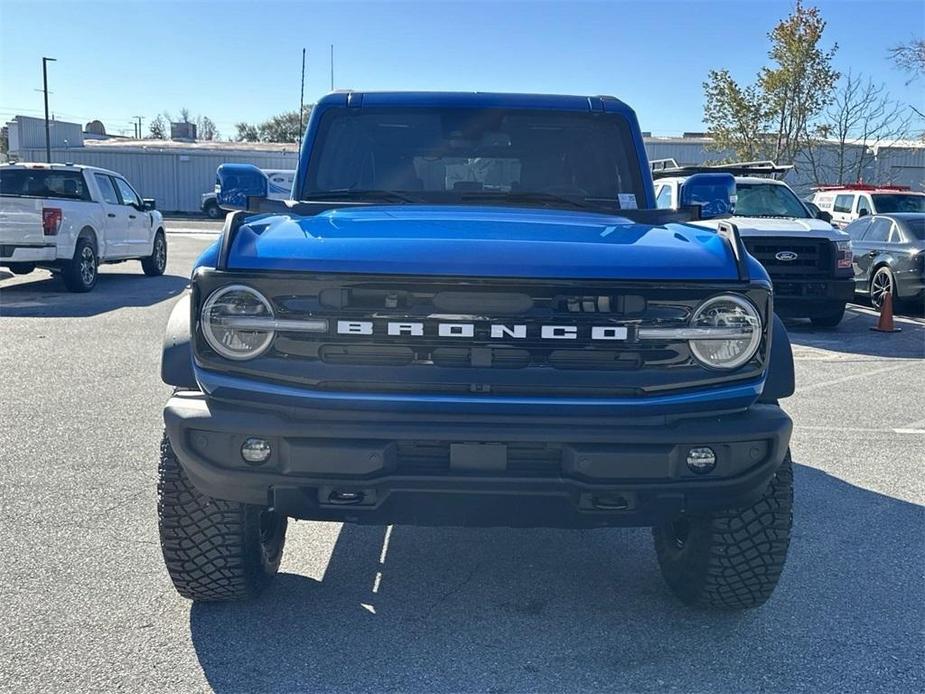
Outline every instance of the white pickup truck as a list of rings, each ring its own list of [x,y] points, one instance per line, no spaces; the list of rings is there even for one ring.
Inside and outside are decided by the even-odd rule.
[[[152,200],[143,200],[122,175],[108,170],[87,166],[56,164],[17,163],[0,165],[0,264],[16,274],[27,274],[39,266],[59,273],[69,291],[86,292],[96,285],[98,264],[139,259],[146,276],[161,276],[166,268],[167,246],[162,217]]]

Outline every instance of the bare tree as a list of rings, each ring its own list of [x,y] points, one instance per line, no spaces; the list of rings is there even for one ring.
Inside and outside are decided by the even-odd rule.
[[[197,133],[200,140],[211,141],[220,139],[220,133],[215,123],[207,116],[202,115],[197,117],[195,122],[197,127]]]
[[[918,77],[925,74],[925,39],[917,39],[904,44],[899,44],[889,49],[888,54],[897,67],[911,74],[911,76],[907,84],[912,82]]]
[[[801,153],[801,158],[805,158],[816,184],[829,183],[840,184],[862,180],[866,168],[874,161],[877,148],[883,144],[909,138],[913,130],[914,117],[903,103],[893,99],[884,86],[863,75],[847,72],[834,92],[832,101],[817,122],[815,128],[815,137]]]
[[[168,123],[162,114],[158,114],[156,117],[149,121],[149,131],[151,139],[164,140],[168,138]]]

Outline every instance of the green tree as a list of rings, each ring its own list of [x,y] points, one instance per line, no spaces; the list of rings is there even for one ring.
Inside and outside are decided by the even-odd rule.
[[[710,71],[704,86],[706,100],[704,119],[717,149],[732,149],[740,159],[769,158],[780,163],[791,162],[809,140],[813,122],[831,100],[831,92],[840,75],[831,65],[837,44],[825,51],[820,46],[826,24],[817,8],[805,6],[798,1],[791,15],[779,22],[769,34],[771,45],[768,55],[772,64],[761,69],[754,84],[740,86],[725,69]]]
[[[236,132],[235,141],[242,142],[258,142],[260,138],[259,132],[257,126],[253,124],[245,122],[239,122],[235,124]]]
[[[236,123],[236,140],[252,142],[298,143],[308,121],[312,106],[307,104],[303,109],[301,124],[298,110],[281,113],[259,124],[253,124],[245,122]],[[300,124],[302,129],[300,134]]]

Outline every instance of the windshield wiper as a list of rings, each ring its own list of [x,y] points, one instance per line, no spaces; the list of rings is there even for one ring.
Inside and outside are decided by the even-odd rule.
[[[387,202],[417,203],[421,201],[405,194],[394,191],[383,190],[357,189],[344,188],[325,191],[312,192],[309,197],[311,201],[317,200],[323,201],[353,198],[366,201],[372,199]]]
[[[537,192],[501,193],[490,191],[473,191],[464,193],[459,197],[463,200],[496,200],[500,202],[524,202],[566,204],[581,209],[591,209],[598,207],[579,200],[548,193]]]

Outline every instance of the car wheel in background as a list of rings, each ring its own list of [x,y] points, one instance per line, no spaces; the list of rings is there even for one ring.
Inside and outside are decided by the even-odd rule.
[[[811,321],[815,327],[836,327],[842,321],[845,311],[845,305],[841,305],[838,309],[833,311],[816,316],[811,317]]]
[[[61,275],[66,288],[73,292],[87,292],[93,289],[96,283],[98,275],[98,259],[94,245],[89,238],[81,238],[77,241],[73,259],[65,263],[62,268]]]
[[[158,510],[160,543],[166,567],[176,589],[182,596],[197,601],[229,601],[255,597],[268,585],[278,570],[282,557],[287,527],[287,518],[264,507],[211,498],[199,492],[192,484],[179,463],[165,434],[162,440],[158,487]]]
[[[207,216],[211,219],[219,219],[223,217],[225,213],[219,206],[214,204],[211,204],[206,207],[205,212]]]
[[[35,270],[36,267],[34,263],[15,263],[8,266],[9,271],[15,275],[25,275],[30,273]]]
[[[792,527],[793,473],[789,450],[762,497],[748,507],[700,515],[686,514],[653,530],[658,563],[666,583],[681,601],[692,606],[729,609],[742,609],[760,606],[769,598],[777,584],[786,560]]]
[[[870,282],[870,299],[873,306],[879,309],[882,305],[886,293],[891,293],[895,304],[896,298],[896,285],[894,275],[888,266],[883,266],[877,269]]]
[[[141,260],[142,267],[144,272],[147,276],[162,276],[166,268],[167,258],[167,245],[165,236],[162,231],[158,231],[155,237],[152,250],[152,255]]]

